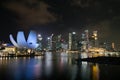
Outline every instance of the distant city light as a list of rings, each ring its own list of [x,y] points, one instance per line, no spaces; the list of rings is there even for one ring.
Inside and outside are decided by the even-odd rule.
[[[50,40],[50,37],[46,38],[49,40]]]
[[[38,34],[38,37],[41,37],[41,34]]]
[[[41,34],[38,34],[38,38],[41,42],[42,38]]]
[[[76,34],[76,32],[72,32],[72,34]]]
[[[85,30],[86,33],[88,33],[88,30]]]
[[[52,37],[54,34],[51,34]]]

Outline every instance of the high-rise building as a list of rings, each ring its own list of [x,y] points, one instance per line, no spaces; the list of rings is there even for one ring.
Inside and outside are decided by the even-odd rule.
[[[76,32],[71,32],[73,33],[69,33],[69,50],[77,50],[77,41]]]
[[[58,50],[62,48],[61,44],[62,42],[61,43],[62,37],[61,39],[61,34],[57,36],[56,45],[56,49]]]
[[[47,37],[47,48],[48,50],[52,50],[53,46],[53,34],[50,35],[52,36]]]
[[[72,46],[72,33],[69,33],[69,50],[71,50]]]
[[[86,40],[85,39],[86,43],[86,49],[87,51],[90,45],[89,44],[89,31],[87,30],[85,30]]]
[[[81,51],[83,51],[87,52],[90,47],[89,35],[89,31],[87,30],[85,30],[82,34],[82,38],[81,45],[82,43]]]
[[[39,51],[42,50],[42,39],[43,39],[40,33],[39,35],[38,33],[37,38],[38,47],[35,49]]]
[[[97,31],[93,31],[93,35],[94,41],[94,47],[98,47],[98,36]]]
[[[47,37],[47,49],[50,50],[52,49],[51,41],[51,37]]]
[[[76,32],[72,32],[72,50],[77,50],[77,37]]]

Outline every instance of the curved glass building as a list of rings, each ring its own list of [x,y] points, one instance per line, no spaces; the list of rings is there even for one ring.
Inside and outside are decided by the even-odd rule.
[[[38,47],[37,40],[37,35],[35,31],[30,31],[29,35],[28,36],[27,41],[26,39],[23,31],[19,31],[17,34],[17,40],[16,42],[12,35],[11,33],[9,37],[10,39],[10,40],[14,46],[18,47],[19,48],[27,48],[30,49],[28,48],[34,49]]]

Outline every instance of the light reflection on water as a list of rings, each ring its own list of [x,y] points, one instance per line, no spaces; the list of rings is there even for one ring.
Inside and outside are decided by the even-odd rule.
[[[75,62],[74,57],[75,57],[79,54],[75,54],[59,53],[53,53],[47,52],[45,56],[33,57],[34,58],[26,57],[22,57],[4,58],[0,58],[0,80],[108,80],[118,78],[117,80],[120,79],[119,75],[118,75],[120,72],[120,65],[112,65],[100,64],[96,64],[84,62],[82,62],[78,64]]]

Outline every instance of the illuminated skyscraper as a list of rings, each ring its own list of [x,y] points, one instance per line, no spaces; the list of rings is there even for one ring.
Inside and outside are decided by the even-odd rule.
[[[82,51],[88,51],[89,45],[89,31],[87,30],[86,29],[82,35]]]
[[[84,33],[82,33],[82,38],[81,45],[82,43],[81,51],[87,50],[86,49],[86,40],[85,42],[86,37]]]
[[[94,41],[94,47],[98,47],[98,38],[97,31],[93,31],[93,35]]]
[[[89,31],[87,30],[85,30],[86,40],[85,39],[86,43],[86,49],[87,51],[90,45],[89,44]]]
[[[37,41],[38,47],[35,49],[38,51],[42,50],[42,42],[41,42],[43,38],[42,38],[41,34],[38,34],[37,37]]]
[[[69,50],[77,50],[77,43],[76,32],[71,32],[73,33],[69,33]]]
[[[48,50],[52,50],[53,44],[53,34],[50,35],[52,36],[47,37],[47,48]]]
[[[61,34],[57,36],[56,45],[56,49],[58,50],[62,48],[61,43],[62,45],[62,41]]]
[[[69,33],[69,50],[71,50],[72,46],[72,35],[73,34]]]
[[[76,32],[72,32],[72,50],[77,50],[77,37]]]
[[[50,50],[51,50],[51,46],[52,48],[51,43],[51,37],[47,37],[47,49]]]

